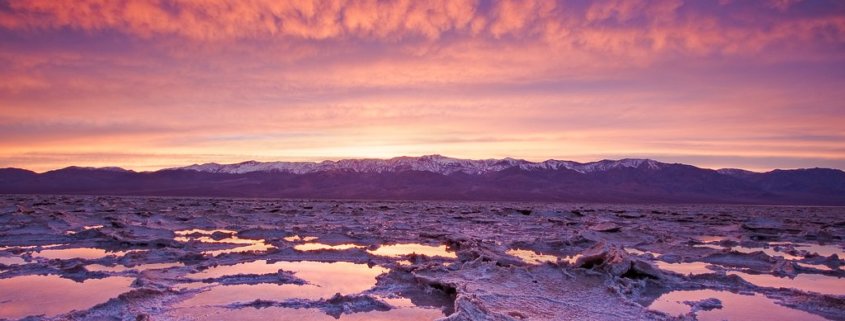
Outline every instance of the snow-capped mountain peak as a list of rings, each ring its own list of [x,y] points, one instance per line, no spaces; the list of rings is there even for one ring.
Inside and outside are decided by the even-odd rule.
[[[173,169],[215,173],[240,174],[254,172],[280,172],[296,174],[304,174],[327,171],[340,171],[381,173],[407,171],[424,171],[447,175],[458,173],[477,175],[514,168],[525,170],[570,170],[582,173],[600,172],[623,168],[643,168],[651,170],[659,170],[667,164],[648,159],[603,160],[598,162],[580,163],[571,161],[551,160],[536,162],[512,158],[476,160],[453,158],[435,154],[416,157],[399,157],[388,159],[346,159],[335,161],[309,162],[265,162],[249,161],[232,164],[221,164],[215,163],[197,164]]]
[[[63,169],[68,170],[78,170],[95,171],[99,171],[122,172],[133,172],[135,171],[128,170],[120,167],[112,166],[101,167],[85,166],[70,166]]]
[[[730,176],[739,177],[753,175],[755,174],[755,172],[742,169],[730,168],[721,168],[723,169],[718,169],[717,172],[721,174]]]

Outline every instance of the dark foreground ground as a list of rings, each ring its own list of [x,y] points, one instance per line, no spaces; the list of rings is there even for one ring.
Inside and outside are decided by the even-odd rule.
[[[845,228],[845,208],[693,205],[630,205],[462,202],[332,201],[0,195],[0,319],[97,320],[657,320],[845,320],[845,273],[842,269]]]

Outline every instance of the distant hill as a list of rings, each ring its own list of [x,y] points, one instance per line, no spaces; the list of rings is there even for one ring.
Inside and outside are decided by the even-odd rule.
[[[30,171],[12,168],[0,169],[0,194],[86,194],[111,195],[191,196],[372,199],[543,201],[644,203],[729,203],[817,205],[845,205],[845,172],[834,169],[777,170],[759,173],[735,169],[710,170],[683,164],[669,164],[647,159],[606,160],[588,163],[553,160],[534,162],[510,158],[500,159],[470,160],[431,155],[419,157],[400,157],[389,159],[358,159],[317,162],[247,162],[225,165],[212,163],[148,172],[135,172],[113,167],[103,168],[70,167],[38,174]]]

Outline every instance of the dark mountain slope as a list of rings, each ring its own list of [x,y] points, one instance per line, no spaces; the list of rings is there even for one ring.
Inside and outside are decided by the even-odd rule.
[[[354,163],[355,167],[330,167],[296,173],[274,169],[229,173],[220,171],[229,165],[216,165],[214,172],[190,169],[173,169],[141,173],[110,168],[102,169],[71,167],[39,174],[21,169],[0,169],[0,193],[32,193],[122,195],[196,196],[311,198],[367,199],[544,201],[645,203],[662,202],[845,205],[845,172],[829,169],[778,170],[762,173],[731,170],[717,171],[681,164],[668,164],[647,160],[606,161],[562,166],[553,166],[510,159],[499,162],[487,160],[482,169],[478,164],[463,160],[457,164],[449,158],[448,171],[444,172],[428,159],[424,166],[408,165],[408,157],[394,168],[384,168],[361,162]],[[466,171],[459,166],[475,166]],[[248,163],[253,166],[263,163]]]

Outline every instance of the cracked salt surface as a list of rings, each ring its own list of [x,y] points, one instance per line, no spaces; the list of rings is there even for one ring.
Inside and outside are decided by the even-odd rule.
[[[3,285],[30,280],[28,312],[18,312],[12,319],[46,312],[48,320],[336,320],[450,320],[670,320],[694,310],[700,319],[758,320],[755,310],[799,320],[845,320],[842,249],[845,224],[838,208],[676,205],[628,205],[473,202],[305,201],[247,199],[0,195],[0,298],[0,311],[12,311],[18,290]],[[85,303],[72,308],[44,293],[65,287]],[[717,306],[707,298],[721,299],[722,309],[706,310]],[[107,285],[120,280],[112,291]],[[689,305],[677,301],[701,301]]]
[[[30,275],[26,276],[19,276],[0,280],[0,319],[7,318],[15,319],[33,315],[41,315],[52,316],[76,310],[82,310],[107,301],[111,298],[128,291],[134,279],[125,277],[114,277],[86,280],[80,283],[53,275]]]

